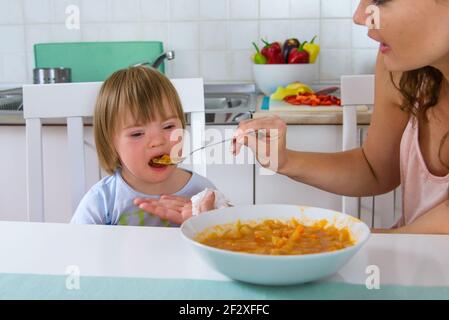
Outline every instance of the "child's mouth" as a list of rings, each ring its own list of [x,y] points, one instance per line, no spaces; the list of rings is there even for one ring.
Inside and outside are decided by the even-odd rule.
[[[172,162],[169,155],[165,154],[152,158],[148,163],[150,167],[155,168],[164,168],[170,165],[172,165]]]

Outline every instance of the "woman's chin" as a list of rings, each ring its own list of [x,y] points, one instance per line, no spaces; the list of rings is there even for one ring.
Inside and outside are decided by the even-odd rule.
[[[427,62],[421,61],[406,61],[406,59],[401,59],[396,57],[392,55],[385,55],[383,60],[385,68],[390,72],[404,72],[416,70],[427,66],[430,65],[425,63]]]

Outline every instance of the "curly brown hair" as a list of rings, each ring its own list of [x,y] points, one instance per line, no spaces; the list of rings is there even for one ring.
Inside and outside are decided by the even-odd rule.
[[[406,112],[407,112],[419,120],[428,121],[427,111],[438,103],[442,86],[444,82],[444,75],[437,69],[431,66],[427,66],[419,69],[404,72],[401,77],[398,86],[393,79],[393,73],[390,73],[390,79],[395,87],[401,94],[403,98],[401,109]],[[449,170],[449,164],[445,163],[442,157],[442,150],[445,143],[449,136],[449,129],[440,142],[439,150],[438,154],[441,164]]]

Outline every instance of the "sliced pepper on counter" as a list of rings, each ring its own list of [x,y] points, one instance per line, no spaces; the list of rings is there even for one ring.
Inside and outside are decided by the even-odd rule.
[[[282,54],[282,49],[279,43],[277,42],[269,43],[263,39],[262,40],[262,41],[265,45],[261,52],[267,59],[267,64],[284,64],[284,60]]]
[[[319,45],[314,43],[314,42],[317,37],[316,35],[309,43],[305,43],[304,48],[309,54],[309,62],[313,64],[316,60],[320,52],[320,47]]]
[[[341,106],[341,100],[333,95],[317,95],[309,93],[300,94],[284,97],[284,101],[290,104],[297,105],[321,106]]]
[[[308,86],[299,82],[294,83],[290,84],[286,87],[278,87],[275,93],[274,93],[269,97],[273,100],[283,100],[285,97],[292,96],[303,93],[313,93],[313,90]]]
[[[303,83],[299,82],[294,82],[286,86],[287,89],[295,89],[302,88],[306,90],[304,91],[310,93],[314,93],[314,92],[311,87]]]

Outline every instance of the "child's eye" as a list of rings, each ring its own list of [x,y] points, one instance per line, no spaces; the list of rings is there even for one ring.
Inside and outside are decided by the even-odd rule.
[[[384,4],[389,1],[391,0],[372,0],[373,4],[379,6],[380,6]]]
[[[172,124],[169,125],[165,125],[164,128],[165,129],[169,130],[174,128],[176,126]]]
[[[141,136],[144,134],[141,132],[134,132],[136,133],[131,133],[130,136],[134,138],[136,138]]]

